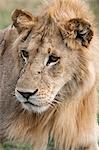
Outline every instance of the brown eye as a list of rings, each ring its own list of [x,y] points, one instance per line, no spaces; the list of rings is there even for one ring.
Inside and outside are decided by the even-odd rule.
[[[25,50],[20,51],[22,52],[22,56],[25,58],[28,58],[29,56],[28,52]]]
[[[48,59],[47,65],[51,63],[53,63],[57,62],[60,58],[61,57],[58,57],[52,54],[52,55],[49,56],[49,61]]]

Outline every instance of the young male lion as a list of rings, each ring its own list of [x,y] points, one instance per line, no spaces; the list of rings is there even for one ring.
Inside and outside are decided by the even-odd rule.
[[[16,140],[24,142],[29,142],[37,150],[42,150],[46,149],[49,137],[54,140],[55,146],[60,150],[98,150],[97,139],[97,130],[96,113],[97,109],[96,82],[96,72],[93,57],[93,53],[97,48],[97,37],[93,17],[85,3],[79,0],[57,0],[49,6],[38,16],[34,16],[30,13],[26,11],[17,9],[12,14],[13,27],[0,32],[0,41],[1,45],[0,52],[0,120],[0,137],[1,143],[8,139]]]

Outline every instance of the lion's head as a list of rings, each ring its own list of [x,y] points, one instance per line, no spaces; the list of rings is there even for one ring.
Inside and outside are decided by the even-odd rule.
[[[15,43],[17,48],[18,55],[18,59],[20,66],[20,73],[19,78],[16,85],[15,93],[18,100],[22,103],[23,107],[31,111],[37,112],[39,113],[43,112],[57,104],[62,100],[58,98],[63,88],[65,92],[61,93],[67,97],[74,94],[83,87],[84,82],[89,76],[90,68],[90,63],[89,48],[91,40],[93,36],[92,26],[87,22],[87,18],[83,19],[85,17],[81,17],[79,13],[78,16],[72,15],[72,11],[67,18],[64,14],[64,18],[59,19],[57,16],[54,11],[52,6],[51,8],[38,17],[33,17],[29,12],[22,10],[15,10],[12,15],[13,24],[18,31],[19,35]]]

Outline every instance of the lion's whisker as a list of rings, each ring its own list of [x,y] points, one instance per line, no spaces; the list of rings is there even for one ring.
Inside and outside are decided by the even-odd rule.
[[[58,107],[52,102],[48,102],[52,108],[55,108],[58,112]]]

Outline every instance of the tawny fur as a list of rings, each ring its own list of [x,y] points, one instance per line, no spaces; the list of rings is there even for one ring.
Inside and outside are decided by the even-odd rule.
[[[1,45],[0,50],[0,115],[0,137],[1,143],[8,139],[20,141],[29,143],[34,146],[35,150],[42,150],[46,149],[49,137],[54,140],[55,146],[59,148],[59,150],[98,150],[97,139],[97,130],[98,128],[96,120],[97,106],[97,99],[96,86],[97,80],[98,64],[96,60],[98,57],[98,40],[95,27],[93,14],[90,11],[85,2],[81,2],[80,0],[58,0],[49,6],[47,6],[45,10],[40,17],[37,18],[32,16],[32,18],[27,16],[31,15],[26,12],[26,17],[25,15],[23,19],[20,17],[17,23],[16,18],[18,17],[14,15],[12,17],[14,27],[12,28],[10,27],[0,32]],[[35,35],[34,36],[34,45],[36,48],[39,44],[39,42],[35,44],[36,35],[40,33],[40,40],[46,37],[47,35],[51,37],[54,33],[56,37],[53,38],[52,42],[58,45],[57,41],[62,42],[68,47],[67,51],[72,49],[72,53],[68,59],[74,59],[74,66],[73,66],[76,71],[76,73],[59,91],[56,99],[60,100],[59,103],[53,105],[47,110],[41,114],[30,112],[24,109],[23,108],[20,102],[16,101],[14,93],[19,76],[22,65],[19,61],[18,50],[18,46],[20,45],[20,41],[27,41],[25,45],[30,42],[31,34]],[[83,20],[91,25],[90,30],[92,34],[90,36],[88,41],[82,45],[83,42],[78,39],[75,40],[74,28],[76,27],[74,22],[74,27],[69,29],[70,25],[69,23],[73,21],[74,18]],[[21,86],[25,88],[27,87],[33,87],[33,85],[28,85],[28,80],[32,81],[31,76],[27,70],[27,76],[31,77],[26,80],[24,75],[23,77],[25,82],[19,81],[17,87]],[[57,72],[53,71],[50,75],[54,78],[63,71],[66,62],[59,67]],[[44,48],[49,49],[50,45],[49,40]],[[73,64],[68,60],[67,63],[71,68]],[[80,62],[79,67],[77,69],[76,67],[76,63]],[[28,45],[32,49],[33,41]],[[60,30],[62,39],[58,38]],[[33,52],[32,55],[35,56],[37,52]],[[36,63],[33,67],[37,69]],[[55,38],[59,39],[55,42]],[[76,61],[76,57],[78,58],[78,62]],[[33,26],[33,32],[31,31]],[[40,64],[38,61],[38,67]],[[44,90],[46,91],[46,85]],[[50,22],[55,22],[51,24]],[[30,24],[27,22],[30,21]]]

